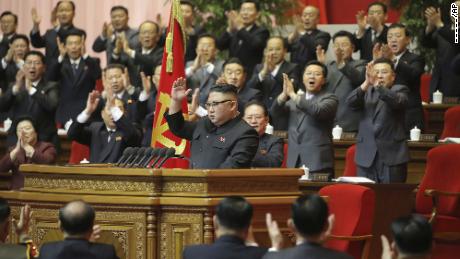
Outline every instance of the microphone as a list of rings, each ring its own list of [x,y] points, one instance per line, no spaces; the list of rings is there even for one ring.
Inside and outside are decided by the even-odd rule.
[[[137,151],[140,149],[137,147],[132,147],[131,152],[127,158],[118,166],[123,167],[125,167],[127,163],[129,163],[132,159],[137,153]]]
[[[126,148],[125,148],[122,155],[119,159],[115,165],[116,166],[120,166],[120,165],[131,153],[133,148],[132,147],[128,147]]]
[[[140,167],[140,165],[144,163],[146,158],[148,158],[151,154],[153,152],[153,148],[149,147],[146,147],[145,150],[144,155],[132,166],[135,167]]]
[[[150,154],[147,156],[146,157],[139,166],[139,167],[144,168],[147,166],[154,157],[158,156],[159,150],[161,149],[157,148],[152,148]]]
[[[175,150],[174,148],[170,148],[166,151],[166,155],[165,156],[157,166],[157,168],[160,168],[167,160],[175,155]]]
[[[147,168],[154,168],[156,163],[163,157],[165,156],[168,149],[169,148],[160,148],[158,152],[158,154],[155,160],[150,161],[150,162],[147,166]]]
[[[134,158],[130,163],[125,166],[127,167],[131,167],[141,158],[145,155],[145,151],[148,149],[145,147],[140,147],[137,152],[136,156]]]

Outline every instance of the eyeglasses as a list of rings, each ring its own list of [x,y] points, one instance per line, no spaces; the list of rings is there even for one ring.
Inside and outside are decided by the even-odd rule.
[[[42,62],[40,61],[27,61],[24,63],[28,66],[37,66],[42,64]]]
[[[224,100],[222,101],[217,101],[209,103],[205,103],[206,110],[207,109],[213,108],[213,109],[220,104],[228,102],[235,102],[232,100]]]

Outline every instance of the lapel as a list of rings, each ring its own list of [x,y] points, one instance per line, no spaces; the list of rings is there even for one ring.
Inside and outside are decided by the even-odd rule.
[[[373,92],[372,101],[376,103],[373,116],[373,120],[375,120],[379,112],[382,110],[384,103],[379,97],[379,93],[375,90]]]
[[[297,123],[297,129],[298,131],[301,126],[306,116],[306,113],[297,109],[296,110],[296,111],[298,114],[299,115]],[[306,98],[306,94],[305,93],[300,96],[300,98],[306,99],[304,98]],[[315,95],[311,100],[308,101],[317,101],[313,99],[316,99],[316,97]],[[295,103],[292,102],[292,103],[295,107]]]
[[[334,60],[334,64],[333,62],[330,67],[332,71],[327,75],[331,75],[330,76],[328,84],[331,86],[330,91],[330,92],[335,93],[335,92],[337,88],[344,76],[342,72],[338,69],[336,62]]]
[[[83,79],[85,78],[88,68],[87,68],[85,60],[84,60],[82,56],[81,58],[76,75],[76,78],[74,78],[74,84],[75,86],[80,84]]]

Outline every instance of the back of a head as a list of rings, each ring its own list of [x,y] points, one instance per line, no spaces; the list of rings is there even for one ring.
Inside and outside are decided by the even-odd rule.
[[[392,223],[391,228],[395,243],[399,253],[405,255],[409,256],[422,255],[426,255],[430,253],[432,244],[433,235],[431,226],[427,219],[420,215],[414,215],[416,214],[406,217],[402,217],[397,219]]]
[[[95,216],[95,211],[90,205],[85,202],[81,200],[77,200],[68,203],[63,207],[59,211],[59,219],[61,223],[61,227],[64,232],[69,235],[80,235],[85,234],[92,230],[94,222]]]
[[[251,222],[253,211],[252,205],[247,202],[243,197],[239,196],[229,196],[220,201],[216,209],[216,213],[219,224],[224,227],[231,230],[240,231],[248,228]]]
[[[6,199],[0,197],[0,225],[6,221],[9,218],[11,210],[9,205]]]
[[[329,211],[326,203],[323,198],[316,194],[308,194],[300,197],[293,203],[292,208],[292,218],[294,222],[296,228],[302,236],[316,236],[322,233],[327,223]]]

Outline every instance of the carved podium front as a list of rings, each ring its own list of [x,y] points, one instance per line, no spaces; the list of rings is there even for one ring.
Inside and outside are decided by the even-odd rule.
[[[28,202],[32,207],[33,215],[31,226],[31,236],[37,244],[63,239],[58,226],[58,208],[69,201],[77,199],[85,200],[96,209],[96,223],[102,226],[103,232],[98,242],[114,244],[119,258],[140,259],[147,258],[176,259],[181,258],[183,247],[190,244],[212,243],[214,239],[214,231],[212,218],[214,214],[214,208],[221,198],[230,195],[244,195],[254,207],[253,227],[255,236],[260,245],[270,246],[265,226],[265,213],[271,212],[281,225],[281,230],[287,231],[285,223],[290,214],[290,204],[299,195],[298,180],[302,173],[300,169],[253,169],[235,170],[131,169],[103,166],[66,166],[22,165],[20,169],[25,175],[25,185],[21,191],[1,191],[0,196],[8,199],[12,207],[12,215],[17,218],[21,206]],[[11,232],[9,240],[17,240],[16,236]]]

